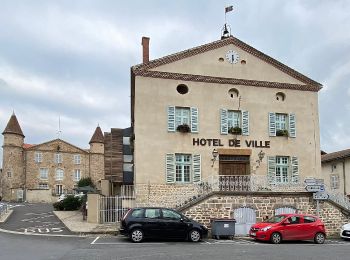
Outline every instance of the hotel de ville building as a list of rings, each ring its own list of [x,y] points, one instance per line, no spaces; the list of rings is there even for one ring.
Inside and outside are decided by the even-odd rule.
[[[265,217],[280,213],[300,212],[316,215],[319,210],[322,219],[327,219],[329,211],[338,217],[333,217],[337,224],[327,223],[329,231],[347,218],[340,210],[323,200],[318,210],[311,194],[305,190],[304,179],[321,177],[320,133],[319,128],[318,95],[322,85],[282,63],[228,34],[224,34],[220,40],[206,44],[153,60],[149,59],[149,38],[142,37],[143,63],[131,67],[131,109],[133,133],[134,163],[134,181],[136,193],[137,205],[162,206],[176,208],[188,215],[209,225],[212,218],[236,218],[236,230],[238,234],[247,234],[251,224]]]

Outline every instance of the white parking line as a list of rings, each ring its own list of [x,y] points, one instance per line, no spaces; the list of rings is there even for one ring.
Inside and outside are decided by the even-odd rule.
[[[99,236],[95,238],[95,240],[90,244],[95,244],[95,243],[100,237]]]

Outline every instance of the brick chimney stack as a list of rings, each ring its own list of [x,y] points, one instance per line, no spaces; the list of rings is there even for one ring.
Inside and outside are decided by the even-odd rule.
[[[142,37],[143,54],[143,63],[148,63],[149,61],[149,44],[150,38],[148,37]]]

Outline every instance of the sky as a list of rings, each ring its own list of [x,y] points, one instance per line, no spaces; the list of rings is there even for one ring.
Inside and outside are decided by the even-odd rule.
[[[60,121],[61,138],[81,148],[89,148],[88,143],[97,125],[107,132],[112,128],[125,128],[130,126],[130,67],[142,62],[141,41],[142,36],[150,36],[150,60],[218,40],[224,23],[224,6],[233,5],[234,11],[227,14],[227,21],[231,28],[232,35],[259,50],[318,82],[324,86],[319,95],[321,150],[332,152],[350,148],[350,87],[350,0],[240,0],[232,1],[210,0],[180,0],[172,1],[150,0],[130,0],[126,1],[108,0],[38,0],[34,1],[0,0],[0,131],[4,130],[11,114],[15,112],[25,136],[25,143],[36,144],[56,139]]]

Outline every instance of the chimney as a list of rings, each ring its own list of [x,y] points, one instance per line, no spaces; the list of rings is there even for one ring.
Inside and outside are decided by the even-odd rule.
[[[149,44],[150,38],[148,37],[142,37],[143,54],[143,63],[148,63],[149,61]]]

